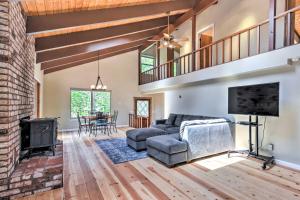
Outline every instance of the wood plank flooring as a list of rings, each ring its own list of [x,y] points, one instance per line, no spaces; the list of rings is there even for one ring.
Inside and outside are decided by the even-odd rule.
[[[300,199],[300,172],[295,171],[277,166],[265,171],[261,171],[261,166],[259,162],[255,160],[251,160],[239,157],[233,157],[228,159],[226,155],[221,155],[199,160],[170,169],[164,166],[151,158],[143,159],[120,164],[114,165],[100,148],[94,142],[95,139],[104,139],[116,137],[125,137],[124,130],[119,130],[119,133],[109,137],[104,135],[100,135],[96,137],[89,137],[85,135],[80,137],[75,133],[63,133],[64,147],[64,189],[42,193],[34,196],[24,198],[21,200],[36,200],[49,199],[57,200],[63,198],[69,200],[113,200],[117,199],[128,200],[132,199],[137,200],[148,200],[152,199],[165,200],[169,199],[180,200],[188,199],[195,200],[266,200],[270,199],[275,200],[293,200]]]

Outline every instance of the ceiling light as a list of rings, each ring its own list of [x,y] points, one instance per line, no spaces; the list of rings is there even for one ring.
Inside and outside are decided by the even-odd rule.
[[[106,90],[107,88],[107,86],[105,85],[103,85],[103,83],[101,79],[99,71],[100,65],[100,53],[98,53],[98,74],[95,86],[93,83],[90,87],[92,90]]]

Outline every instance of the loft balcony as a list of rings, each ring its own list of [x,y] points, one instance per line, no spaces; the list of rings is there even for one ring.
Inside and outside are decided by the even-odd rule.
[[[142,72],[139,77],[140,89],[143,92],[149,92],[162,90],[168,88],[177,87],[198,82],[235,76],[252,73],[257,73],[258,71],[273,70],[276,68],[286,67],[291,59],[299,58],[300,54],[299,36],[300,26],[298,22],[300,18],[299,12],[300,8],[299,6],[278,15],[271,19],[266,20],[256,25],[252,26],[223,38],[203,47],[146,71]]]

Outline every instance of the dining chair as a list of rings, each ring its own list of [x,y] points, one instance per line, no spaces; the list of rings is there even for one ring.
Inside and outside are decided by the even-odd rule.
[[[85,132],[89,131],[88,130],[89,127],[90,129],[90,124],[86,123],[82,123],[81,118],[78,112],[77,116],[78,124],[78,135],[80,136],[81,133],[83,128],[85,128]]]
[[[103,119],[98,119],[95,121],[95,125],[96,131],[95,136],[97,135],[98,129],[98,127],[100,131],[105,134],[107,133],[108,135],[112,132],[109,129],[109,123],[107,118],[101,118]]]
[[[111,119],[111,122],[109,122],[110,129],[114,128],[112,129],[114,130],[112,131],[117,132],[116,122],[117,122],[118,115],[118,111],[115,110],[113,115]]]

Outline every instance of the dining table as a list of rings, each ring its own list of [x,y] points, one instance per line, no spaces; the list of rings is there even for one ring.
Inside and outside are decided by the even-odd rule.
[[[112,115],[104,115],[100,117],[98,117],[95,115],[90,115],[86,116],[82,116],[83,120],[84,118],[84,122],[85,124],[89,124],[90,127],[93,120],[94,121],[95,121],[99,119],[103,119],[110,120],[112,117]]]

